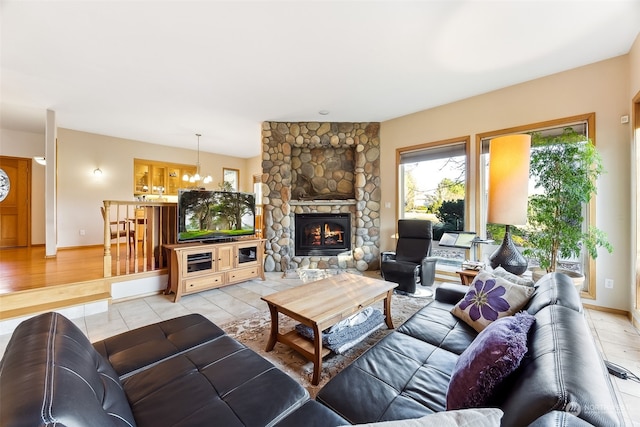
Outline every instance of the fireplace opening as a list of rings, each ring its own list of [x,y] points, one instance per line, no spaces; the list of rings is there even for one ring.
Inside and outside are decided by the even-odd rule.
[[[298,256],[327,255],[336,255],[351,249],[351,233],[350,214],[295,214],[295,253]]]

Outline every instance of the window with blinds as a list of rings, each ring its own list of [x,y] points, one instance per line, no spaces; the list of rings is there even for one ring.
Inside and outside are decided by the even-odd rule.
[[[432,255],[439,258],[438,267],[440,269],[447,265],[451,268],[459,268],[464,260],[468,258],[468,252],[463,249],[439,246],[438,243],[444,232],[461,231],[465,230],[465,212],[467,181],[467,141],[456,141],[445,143],[436,143],[405,151],[399,152],[399,175],[400,218],[415,218],[431,220],[434,226],[434,243]]]

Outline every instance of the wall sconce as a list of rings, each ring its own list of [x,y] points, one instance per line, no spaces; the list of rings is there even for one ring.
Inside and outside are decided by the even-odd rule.
[[[46,161],[45,157],[41,156],[34,156],[33,158],[36,162],[37,163],[44,166],[46,165]]]
[[[531,135],[510,135],[490,140],[489,173],[489,190],[487,223],[504,224],[506,228],[504,239],[501,245],[490,257],[490,263],[492,268],[502,267],[507,271],[517,275],[524,273],[528,266],[528,262],[518,250],[511,238],[510,225],[524,225],[527,221],[528,189]]]
[[[94,169],[93,174],[97,177],[101,177],[103,174],[102,170],[98,167],[99,168]]]

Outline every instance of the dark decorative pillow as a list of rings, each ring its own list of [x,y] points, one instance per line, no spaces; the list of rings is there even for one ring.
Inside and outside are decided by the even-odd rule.
[[[450,380],[447,392],[447,410],[480,407],[486,405],[496,387],[518,367],[527,351],[527,333],[535,321],[535,317],[526,312],[520,312],[514,316],[504,317],[497,320],[484,329],[463,353],[459,357]]]
[[[496,277],[486,272],[480,272],[475,278],[465,296],[451,311],[454,315],[473,327],[476,331],[480,332],[492,322],[502,317],[511,316],[522,309],[529,300],[535,288],[517,285],[502,278]]]

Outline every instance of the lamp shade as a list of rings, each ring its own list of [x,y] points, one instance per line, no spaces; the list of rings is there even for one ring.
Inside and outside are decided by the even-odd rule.
[[[487,219],[488,223],[511,225],[526,225],[527,216],[528,191],[531,135],[518,135],[505,136],[491,139],[489,149],[490,154],[489,177],[488,212]]]

